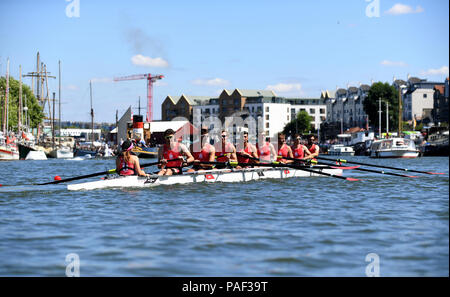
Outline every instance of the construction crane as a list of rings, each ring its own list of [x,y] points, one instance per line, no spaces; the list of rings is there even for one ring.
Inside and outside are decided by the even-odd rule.
[[[147,110],[146,121],[150,123],[153,119],[153,83],[157,80],[164,78],[164,76],[162,75],[153,75],[149,73],[147,74],[143,74],[133,75],[122,77],[114,78],[115,82],[119,81],[130,80],[137,80],[146,79],[147,81]]]

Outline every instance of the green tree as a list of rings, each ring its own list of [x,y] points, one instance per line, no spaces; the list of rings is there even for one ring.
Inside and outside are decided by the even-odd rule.
[[[368,96],[364,101],[363,107],[365,112],[369,117],[370,124],[374,130],[378,131],[379,123],[379,100],[381,99],[382,102],[381,107],[382,113],[381,120],[382,132],[386,132],[386,102],[390,103],[389,104],[389,131],[397,131],[398,127],[398,114],[399,110],[398,97],[398,93],[394,86],[393,86],[388,83],[377,82],[372,85],[369,91]]]
[[[311,132],[311,121],[314,119],[305,111],[300,111],[295,118],[284,127],[283,132],[284,134],[288,135],[292,135],[296,133],[302,133],[300,134],[309,133],[310,130]]]
[[[28,109],[27,113],[30,120],[30,124],[31,128],[36,128],[42,121],[44,117],[44,114],[41,107],[38,102],[31,90],[26,84],[22,84],[22,100],[27,100],[27,105]],[[19,81],[14,79],[13,77],[10,77],[9,84],[9,94],[8,98],[9,114],[8,126],[12,128],[13,130],[17,130],[18,121],[19,101]],[[1,120],[3,126],[4,109],[5,103],[6,77],[0,77],[0,87],[1,109]],[[24,123],[24,120],[21,121]]]

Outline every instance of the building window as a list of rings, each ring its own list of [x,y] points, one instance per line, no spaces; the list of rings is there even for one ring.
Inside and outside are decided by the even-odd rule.
[[[315,114],[315,109],[310,109],[310,114]]]
[[[288,123],[290,121],[289,116],[288,114],[287,119]]]
[[[269,106],[266,106],[266,112],[269,112]]]
[[[266,123],[266,128],[269,128],[269,122]]]
[[[266,120],[269,120],[269,115],[267,113],[266,118]]]
[[[289,113],[289,108],[287,108],[287,113]]]
[[[325,109],[321,108],[323,109],[320,109],[320,114],[325,114]]]
[[[423,94],[423,98],[427,98],[427,94]]]

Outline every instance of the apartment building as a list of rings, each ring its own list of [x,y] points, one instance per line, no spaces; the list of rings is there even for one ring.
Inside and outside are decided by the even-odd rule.
[[[198,96],[188,96],[182,95],[180,98],[168,96],[164,101],[162,105],[162,110],[163,120],[169,120],[177,116],[183,116],[194,122],[202,122],[213,116],[225,124],[225,119],[232,116],[239,117],[245,121],[248,117],[252,117],[260,125],[257,129],[262,129],[266,135],[273,137],[283,129],[285,125],[295,118],[298,113],[303,110],[307,112],[313,118],[311,124],[313,129],[319,128],[321,122],[325,121],[326,117],[326,108],[324,100],[319,98],[286,98],[277,96],[273,91],[265,90],[245,90],[241,89],[229,90],[224,89],[217,98],[213,98]],[[185,105],[180,104],[183,100]]]
[[[336,124],[339,123],[342,131],[343,131],[352,127],[366,127],[366,119],[367,115],[364,111],[363,105],[365,98],[367,98],[370,86],[362,83],[359,87],[338,88],[335,92],[325,91],[321,92],[321,99],[323,99],[327,110],[326,122],[330,124],[332,123]]]
[[[402,96],[403,108],[403,121],[410,121],[414,119],[421,120],[427,117],[431,117],[432,112],[434,107],[434,97],[435,89],[445,85],[445,83],[427,81],[426,79],[422,79],[415,77],[409,77],[406,83],[406,90]]]

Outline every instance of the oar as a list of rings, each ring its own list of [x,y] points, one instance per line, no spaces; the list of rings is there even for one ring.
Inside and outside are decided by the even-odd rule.
[[[418,176],[413,176],[400,174],[396,173],[386,172],[382,170],[373,170],[369,169],[361,168],[359,166],[356,166],[352,167],[347,167],[347,169],[352,169],[360,171],[376,173],[390,175],[395,176],[412,178],[416,178]],[[343,169],[346,167],[344,166],[337,166],[331,163],[321,162],[319,163],[321,164],[330,166],[333,168],[339,168]]]
[[[116,169],[113,169],[105,171],[81,176],[78,176],[70,178],[58,180],[50,182],[37,184],[32,184],[35,185],[44,185],[57,184],[61,183],[66,182],[83,179],[107,174],[111,174],[116,173]],[[156,165],[160,163],[160,160],[156,162],[148,163],[140,165],[141,168]],[[171,159],[173,160],[167,160],[169,161],[167,162],[179,160],[177,159]]]
[[[428,172],[415,170],[403,168],[392,167],[388,166],[384,166],[373,164],[364,163],[352,161],[350,161],[342,159],[335,159],[337,160],[321,157],[317,156],[316,159],[326,160],[331,161],[335,161],[341,163],[346,163],[355,164],[372,167],[384,168],[389,169],[402,171],[406,171],[420,173],[434,175],[442,175],[446,173],[442,173]]]
[[[346,180],[351,181],[358,181],[359,179],[345,177],[341,176],[314,170],[305,168],[304,166],[295,165],[287,164],[281,164],[277,162],[269,163],[263,163],[253,164],[234,162],[201,162],[199,163],[206,164],[212,164],[210,165],[219,164],[226,165],[234,167],[237,166],[246,166],[253,165],[261,167],[287,168],[297,169],[300,170],[327,176]]]

